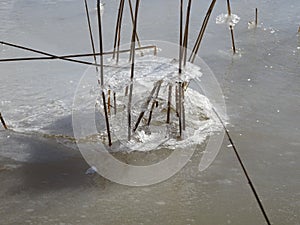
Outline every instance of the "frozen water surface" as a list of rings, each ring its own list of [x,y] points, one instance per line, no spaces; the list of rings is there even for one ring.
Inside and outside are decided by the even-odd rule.
[[[0,130],[0,224],[7,224],[246,224],[264,224],[264,221],[230,146],[226,138],[215,161],[207,170],[199,173],[198,166],[206,142],[201,144],[188,164],[176,175],[165,182],[147,187],[135,188],[115,184],[97,175],[84,175],[91,166],[83,160],[72,139],[72,128],[71,115],[73,99],[77,85],[87,66],[54,60],[48,61],[1,63],[0,102],[0,111],[13,131]],[[232,57],[230,34],[227,27],[215,24],[215,18],[226,11],[226,1],[217,1],[206,31],[199,53],[217,77],[225,96],[229,121],[228,127],[273,224],[299,225],[300,189],[299,174],[300,118],[299,37],[297,33],[300,21],[298,0],[282,1],[278,0],[248,1],[231,1],[232,13],[240,16],[239,24],[235,28],[236,47],[240,49],[240,57]],[[3,0],[0,4],[0,39],[61,55],[91,52],[83,2],[63,0],[39,1],[13,1]],[[141,1],[138,31],[141,39],[170,41],[178,43],[178,3],[171,0],[163,1]],[[105,32],[104,43],[105,50],[111,50],[118,5],[118,1],[105,1],[103,19]],[[193,1],[190,28],[189,47],[193,45],[209,4],[207,1]],[[156,153],[150,152],[146,156],[136,151],[134,156],[127,154],[115,156],[134,165],[138,156],[147,162],[164,158],[168,153],[160,151]],[[38,55],[0,45],[0,58],[31,56]],[[127,43],[130,37],[131,21],[126,7],[123,28],[124,34],[122,42]],[[254,20],[254,10],[257,6],[259,27],[248,30],[248,22]],[[96,29],[96,3],[88,1],[91,9],[92,25]]]

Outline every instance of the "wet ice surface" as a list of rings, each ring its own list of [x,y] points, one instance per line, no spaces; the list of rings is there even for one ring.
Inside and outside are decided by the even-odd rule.
[[[211,166],[201,174],[198,170],[198,165],[201,154],[198,150],[188,165],[174,177],[160,184],[142,188],[131,188],[112,183],[96,175],[89,176],[84,173],[90,166],[85,163],[78,152],[59,143],[60,139],[45,137],[38,134],[27,135],[1,130],[0,165],[0,199],[0,224],[173,224],[263,224],[264,222],[230,147],[226,139],[217,158]],[[296,33],[299,25],[299,1],[289,1],[289,5],[278,1],[266,1],[257,2],[241,1],[232,3],[232,12],[242,17],[235,29],[237,47],[241,49],[241,57],[231,57],[231,45],[229,33],[226,27],[217,25],[213,20],[226,9],[225,3],[218,2],[213,13],[201,46],[200,53],[216,75],[224,92],[230,120],[229,128],[273,224],[299,224],[299,150],[300,144],[299,97],[299,37]],[[0,103],[1,111],[8,123],[22,132],[33,128],[40,131],[70,135],[72,134],[70,119],[72,100],[76,86],[86,67],[75,64],[56,61],[46,62],[1,63]],[[1,39],[60,54],[90,51],[83,6],[80,1],[60,1],[29,1],[18,1],[7,14],[1,13]],[[177,7],[173,0],[165,3],[145,1],[142,6],[148,9],[141,12],[140,33],[147,39],[159,39],[177,42],[177,29],[170,29],[177,26]],[[192,45],[200,27],[200,22],[209,3],[202,1],[194,4],[194,9],[202,11],[192,16],[190,44]],[[104,21],[108,24],[115,20],[115,10],[118,2],[105,3]],[[33,55],[25,52],[1,46],[1,58]],[[253,20],[255,7],[259,8],[259,28],[248,30],[247,23]],[[108,51],[112,45],[110,38],[113,33],[114,25],[106,26],[107,35],[105,41]],[[130,21],[123,26],[130,28]],[[274,11],[280,16],[274,18]],[[153,18],[153,10],[157,14]],[[5,11],[11,7],[5,6]],[[4,1],[9,5],[11,1]]]

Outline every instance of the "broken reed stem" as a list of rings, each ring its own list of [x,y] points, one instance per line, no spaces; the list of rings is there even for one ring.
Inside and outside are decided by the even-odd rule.
[[[176,110],[176,114],[177,118],[179,116],[178,109],[179,108],[178,104],[179,106],[178,101],[179,103],[178,98],[178,87],[176,84],[175,89],[175,96]]]
[[[144,114],[148,107],[150,102],[153,97],[154,93],[157,88],[160,82],[161,84],[162,80],[161,80],[157,82],[156,82],[149,95],[146,101],[142,106],[142,108],[141,106],[142,110],[141,113],[140,113],[136,123],[133,130],[135,132],[138,127],[139,124],[144,115]]]
[[[192,52],[189,58],[189,62],[191,62],[193,63],[197,54],[198,51],[201,44],[202,39],[205,32],[205,30],[207,26],[209,19],[213,9],[216,2],[216,0],[212,0],[212,1],[208,10],[205,17],[200,30],[196,41],[193,48]]]
[[[71,58],[66,58],[58,56],[42,51],[26,47],[10,43],[6,42],[0,41],[0,45],[1,44],[24,50],[33,52],[44,55],[49,56],[49,59],[59,59],[72,62],[83,64],[87,65],[100,66],[100,64],[97,64],[89,62],[79,60],[69,59]]]
[[[108,104],[107,102],[108,108],[108,114],[110,115],[111,101],[111,91],[109,88],[108,93]]]
[[[117,57],[116,62],[118,65],[119,59],[119,53],[121,38],[121,33],[122,21],[123,13],[124,5],[125,1],[123,0],[121,8],[121,12],[119,24],[118,33],[117,49]]]
[[[114,115],[116,115],[117,111],[116,97],[116,92],[113,92],[114,106]]]
[[[116,52],[117,42],[118,39],[120,26],[121,20],[124,4],[124,0],[120,0],[119,8],[118,13],[116,25],[115,31],[114,42],[113,51],[113,55],[112,57],[114,60]]]
[[[231,34],[232,44],[233,54],[236,54],[236,51],[234,38],[233,29],[232,25],[230,25],[230,30]]]
[[[300,27],[299,25],[298,32],[299,34],[300,32]]]
[[[259,25],[258,24],[258,10],[259,9],[255,8],[255,26]]]
[[[162,82],[162,79],[158,84],[156,90],[155,97],[154,97],[152,105],[149,113],[149,117],[147,125],[149,126],[152,118],[152,115],[155,105],[157,105],[157,97],[158,97]]]
[[[190,16],[191,6],[192,0],[189,0],[188,4],[187,9],[186,21],[184,34],[183,47],[183,62],[184,66],[186,65],[187,51],[188,40],[189,24]]]
[[[135,59],[135,44],[136,38],[137,20],[138,12],[140,0],[136,0],[135,12],[133,28],[131,42],[131,53],[130,51],[131,59],[131,73],[130,82],[131,80],[130,86],[128,104],[128,141],[132,140],[131,139],[131,106],[133,87],[133,83],[135,64],[134,65]]]
[[[94,56],[100,56],[101,54],[99,53],[88,53],[78,54],[66,55],[58,56],[44,52],[39,52],[39,54],[46,55],[51,55],[53,56],[39,57],[28,57],[12,58],[0,59],[0,62],[6,62],[21,61],[40,60],[49,60],[58,59],[65,60],[73,58],[87,57]],[[32,48],[23,49],[27,47],[15,45],[5,42],[0,42],[0,43],[4,44],[9,45],[12,47],[21,48],[21,49],[34,52],[39,50],[31,49]],[[141,50],[153,48],[154,52],[154,55],[156,55],[157,49],[157,47],[153,45],[149,45],[151,46],[145,46],[137,48],[135,49],[137,50]],[[80,63],[91,65],[100,66],[100,64],[90,63],[90,62],[71,60],[67,60],[70,61],[74,61]],[[119,53],[126,53],[131,51],[130,49],[127,49],[123,50],[119,50]],[[113,51],[109,52],[103,52],[102,54],[104,55],[108,55],[113,54]]]
[[[228,16],[231,16],[231,11],[230,0],[227,0],[227,4]]]
[[[112,145],[111,138],[110,130],[109,121],[107,110],[104,89],[103,91],[104,86],[103,61],[103,46],[102,39],[103,41],[102,32],[102,24],[100,12],[100,0],[97,0],[97,12],[98,22],[99,34],[99,38],[100,56],[100,65],[101,63],[100,72],[100,82],[102,93],[102,98],[104,109],[106,125],[107,132],[109,145],[110,146]]]
[[[170,82],[168,90],[168,98],[167,107],[168,105],[167,112],[167,119],[166,123],[169,124],[170,122],[170,115],[171,107],[172,89],[172,85]]]
[[[2,124],[5,130],[6,129],[7,131],[8,128],[4,120],[4,117],[3,119],[1,112],[0,115],[0,119]]]
[[[85,6],[86,14],[88,25],[90,39],[93,53],[93,56],[95,64],[97,64],[96,54],[95,53],[95,49],[94,40],[91,27],[89,12],[87,2],[87,0],[84,0]],[[96,67],[96,72],[98,72],[98,67]]]

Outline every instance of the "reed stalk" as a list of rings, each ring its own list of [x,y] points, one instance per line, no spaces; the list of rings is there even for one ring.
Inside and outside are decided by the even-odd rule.
[[[255,8],[255,26],[259,25],[258,24],[258,10],[259,9]]]
[[[116,92],[113,92],[114,106],[114,115],[118,114],[117,113],[117,109],[116,96]]]
[[[171,109],[172,93],[172,85],[170,82],[168,89],[168,95],[167,110],[167,118],[166,123],[169,124],[170,122],[170,113]]]
[[[227,6],[228,16],[231,16],[231,11],[230,0],[227,0]]]
[[[103,103],[105,116],[106,126],[108,138],[109,146],[113,145],[112,144],[111,140],[111,136],[109,122],[108,114],[106,104],[106,100],[104,90],[104,79],[103,60],[103,46],[102,39],[103,41],[102,32],[102,23],[100,11],[100,0],[97,0],[97,12],[98,22],[99,38],[100,56],[100,65],[101,63],[100,70],[100,83],[102,95],[102,99]]]
[[[115,59],[115,57],[118,40],[120,37],[121,24],[123,12],[124,4],[125,1],[124,0],[120,0],[119,8],[118,13],[116,25],[115,32],[114,40],[113,53],[113,59]]]
[[[149,126],[151,121],[154,108],[157,104],[157,100],[161,86],[162,82],[162,81],[163,80],[159,81],[157,86],[155,96],[153,100],[151,108],[149,114],[148,122],[147,125]]]
[[[189,26],[190,16],[191,6],[192,0],[189,0],[188,4],[187,9],[186,21],[184,34],[183,47],[183,63],[185,67],[186,64],[187,53],[188,39]]]
[[[0,111],[0,119],[2,124],[5,130],[6,129],[7,131],[8,128],[2,115]]]
[[[135,124],[133,131],[135,132],[138,127],[138,126],[141,121],[141,120],[143,117],[148,107],[150,102],[154,95],[155,91],[162,82],[162,80],[161,80],[157,82],[156,82],[147,98],[145,102],[142,106],[142,108],[141,106],[142,110],[141,113],[140,113],[136,123]]]
[[[201,44],[201,42],[203,38],[208,22],[211,14],[216,2],[216,0],[212,0],[212,1],[208,10],[205,17],[200,30],[196,41],[193,48],[192,52],[189,58],[189,62],[194,62],[196,56]]]
[[[102,55],[98,52],[94,53],[85,53],[79,54],[63,55],[59,56],[44,52],[39,51],[40,54],[45,55],[51,55],[53,56],[37,57],[24,57],[12,58],[0,59],[0,62],[7,62],[22,61],[41,60],[48,60],[59,59],[64,60],[68,59],[86,57],[94,56],[98,56]],[[157,47],[153,45],[148,45],[150,46],[145,46],[136,48],[136,50],[141,50],[153,48],[154,55],[156,55],[157,49]],[[2,42],[2,44],[11,45],[15,45],[10,47],[22,48],[23,50],[32,51],[37,51],[39,50],[37,50],[31,48],[23,49],[27,47],[11,44],[6,42]],[[82,61],[78,61],[78,63],[81,63],[91,65],[100,66],[100,64],[98,64]],[[130,49],[126,49],[122,50],[119,50],[119,53],[127,53],[131,51]],[[113,50],[108,52],[104,52],[101,54],[105,55],[109,55],[113,54]],[[103,65],[105,66],[103,67],[107,66],[109,65]]]
[[[232,43],[233,54],[236,54],[236,50],[234,38],[233,28],[231,24],[230,26],[231,37]]]
[[[94,40],[92,32],[90,18],[89,11],[88,7],[87,0],[84,0],[86,14],[88,25],[89,34],[90,38],[91,46],[92,46],[93,56],[95,64],[97,64],[97,61],[95,51],[95,47]],[[96,72],[98,72],[98,67],[96,67]]]
[[[131,139],[131,107],[132,101],[133,83],[134,74],[135,64],[135,46],[136,38],[137,22],[138,12],[140,0],[136,0],[135,12],[133,29],[132,33],[131,44],[131,66],[130,88],[129,92],[128,107],[127,106],[128,114],[128,141],[132,140]]]

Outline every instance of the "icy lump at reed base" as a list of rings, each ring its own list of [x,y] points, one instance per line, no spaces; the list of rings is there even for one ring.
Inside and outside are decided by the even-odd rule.
[[[111,109],[110,116],[110,123],[113,145],[121,151],[148,151],[166,148],[170,149],[183,148],[194,146],[203,142],[209,134],[220,129],[220,125],[212,110],[212,106],[209,100],[203,95],[199,93],[199,81],[202,74],[199,67],[188,62],[179,77],[178,72],[178,60],[154,56],[145,56],[137,59],[135,63],[135,76],[133,82],[133,87],[131,117],[132,129],[136,126],[139,116],[144,112],[142,118],[135,131],[132,132],[130,140],[128,142],[128,115],[127,106],[129,98],[126,89],[130,84],[130,73],[127,60],[120,61],[118,68],[110,68],[104,72],[106,81],[104,89],[106,93],[116,93],[116,114],[114,114],[114,109]],[[178,96],[178,84],[182,84],[183,99],[185,123],[180,125],[185,127],[180,138],[179,131],[179,123],[178,112],[176,112],[176,104],[178,104],[178,99],[176,102],[176,92]],[[168,100],[170,85],[172,89],[170,113],[170,122],[166,123],[168,110]],[[98,111],[103,113],[103,106],[100,95],[97,102]],[[101,136],[105,143],[106,131],[103,127],[101,130]],[[153,90],[159,83],[159,88]]]

